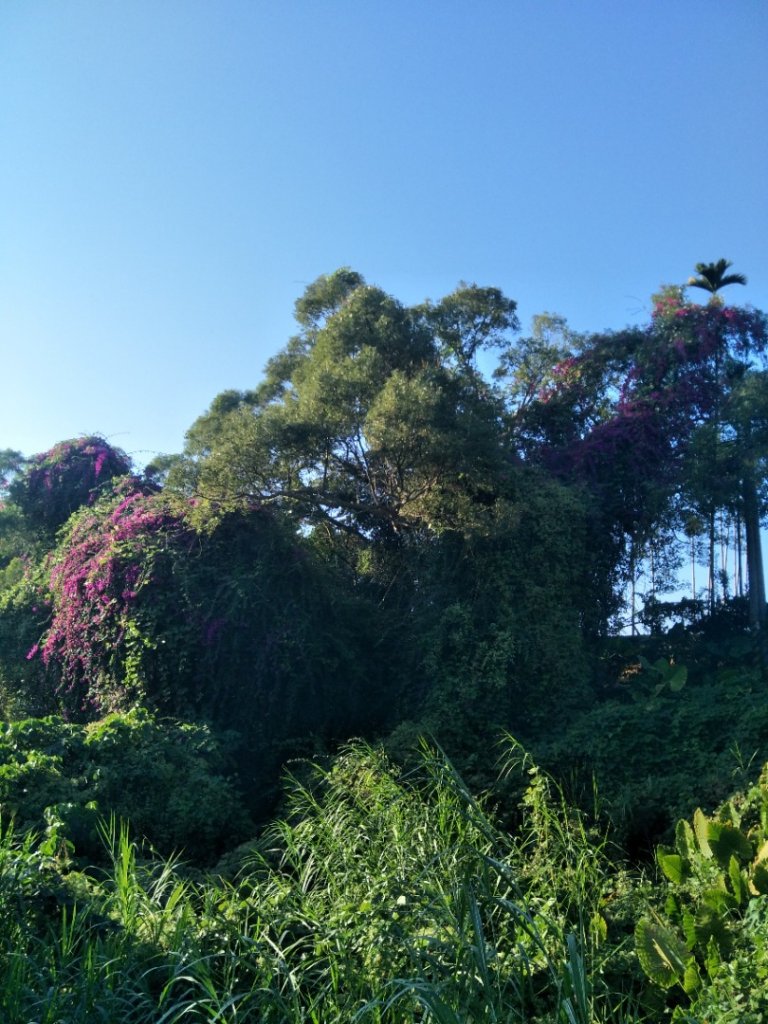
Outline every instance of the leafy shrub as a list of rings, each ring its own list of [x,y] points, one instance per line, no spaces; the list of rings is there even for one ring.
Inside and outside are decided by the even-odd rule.
[[[38,654],[45,665],[56,665],[61,681],[59,694],[70,713],[97,713],[131,705],[142,696],[145,682],[141,667],[149,650],[156,648],[158,640],[140,628],[135,610],[142,591],[149,584],[167,578],[171,572],[171,550],[194,545],[194,532],[184,527],[183,516],[173,511],[161,496],[132,491],[125,495],[112,496],[92,508],[84,508],[71,520],[57,548],[48,557],[41,571],[41,585],[50,588],[51,612],[49,625],[39,643],[34,644],[26,656],[30,660]]]
[[[178,718],[209,721],[219,728],[236,728],[242,737],[240,769],[254,806],[266,806],[276,790],[280,763],[299,738],[311,748],[314,736],[343,738],[377,724],[389,711],[381,680],[384,662],[369,656],[374,643],[374,606],[347,592],[346,582],[284,524],[259,507],[227,513],[161,495],[132,490],[128,487],[76,512],[61,533],[57,547],[27,577],[3,595],[4,606],[15,612],[0,628],[18,630],[18,638],[10,638],[0,661],[11,695],[15,679],[30,702],[35,683],[54,691],[59,708],[71,719],[89,720],[139,704]],[[35,622],[39,633],[24,652],[21,639],[31,640]],[[24,664],[34,679],[22,678]]]
[[[61,442],[46,452],[33,456],[8,488],[10,499],[21,511],[28,521],[52,537],[76,509],[84,505],[93,503],[109,482],[130,472],[131,462],[124,452],[109,445],[103,438],[96,436],[86,436]]]
[[[15,719],[43,716],[56,711],[58,706],[56,695],[59,679],[56,665],[45,665],[40,658],[28,658],[50,618],[50,603],[43,574],[39,568],[25,561],[18,579],[0,592],[0,718]]]
[[[763,1024],[768,1015],[768,899],[762,897],[750,901],[735,939],[733,950],[728,960],[720,964],[714,975],[698,992],[690,1008],[689,1019],[715,1021],[719,1024]],[[683,1014],[677,1014],[683,1020],[687,1020]]]
[[[12,815],[20,829],[32,828],[73,846],[77,855],[100,859],[105,854],[99,835],[99,821],[112,815],[129,822],[136,837],[145,838],[161,852],[183,851],[185,857],[204,863],[248,834],[249,824],[236,789],[226,775],[226,763],[220,745],[205,727],[170,720],[158,721],[145,711],[137,709],[125,714],[115,714],[89,725],[72,724],[54,716],[5,724],[0,732],[0,813],[5,821]]]
[[[401,634],[414,637],[411,663],[404,674],[409,687],[402,700],[402,717],[418,722],[422,732],[435,736],[472,787],[479,791],[493,785],[497,773],[494,758],[487,753],[503,730],[525,736],[550,723],[554,713],[572,713],[590,702],[590,661],[582,630],[585,587],[580,558],[587,542],[587,509],[578,496],[534,471],[525,470],[509,475],[508,498],[494,502],[466,536],[446,531],[424,551],[411,613],[401,627]]]
[[[681,988],[690,999],[692,1016],[721,1021],[760,1022],[768,1006],[765,983],[768,978],[768,764],[756,785],[722,804],[711,818],[698,809],[693,818],[693,828],[684,818],[677,823],[674,849],[659,847],[656,856],[666,883],[658,901],[664,906],[638,921],[636,932],[638,955],[643,968],[654,983],[666,989]]]
[[[354,743],[324,769],[314,768],[308,785],[291,785],[287,819],[275,823],[253,848],[236,882],[182,878],[173,862],[142,859],[124,832],[112,832],[108,870],[56,877],[56,866],[39,846],[0,841],[0,891],[16,894],[0,906],[0,968],[0,1014],[6,1024],[26,1024],[28,1020],[203,1021],[317,1022],[389,1024],[529,1021],[534,1024],[635,1021],[636,993],[629,987],[609,989],[605,978],[624,941],[613,937],[615,906],[625,898],[599,843],[590,862],[591,841],[577,817],[560,805],[539,771],[532,774],[528,826],[516,837],[501,831],[440,754],[424,750],[418,772],[405,778],[379,752]],[[560,855],[568,866],[552,891]],[[47,726],[31,726],[44,742]]]
[[[591,802],[595,783],[605,810],[612,822],[615,839],[634,857],[651,858],[656,843],[670,839],[676,819],[690,816],[696,806],[717,806],[749,772],[748,763],[761,764],[768,756],[768,708],[764,696],[764,684],[757,668],[747,666],[725,667],[701,673],[690,664],[686,686],[676,691],[667,684],[660,685],[658,671],[641,671],[639,664],[613,692],[624,691],[582,713],[558,720],[559,736],[553,728],[529,744],[538,760],[567,785],[570,797],[578,801],[583,793]]]

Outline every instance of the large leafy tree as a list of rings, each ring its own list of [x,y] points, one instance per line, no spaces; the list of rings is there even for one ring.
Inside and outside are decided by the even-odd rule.
[[[687,301],[684,287],[667,287],[656,296],[652,320],[646,329],[585,338],[554,369],[536,401],[525,410],[521,431],[528,456],[538,459],[563,478],[584,484],[597,501],[599,529],[617,567],[624,566],[616,579],[631,579],[636,552],[654,544],[659,536],[675,534],[675,516],[680,529],[700,513],[709,534],[710,577],[714,579],[714,522],[717,509],[731,508],[746,526],[752,625],[762,624],[765,608],[759,537],[764,470],[762,401],[755,401],[764,386],[761,368],[768,344],[765,315],[758,311],[723,305],[717,293],[727,284],[742,282],[741,275],[727,275],[727,260],[699,265],[700,285],[716,299],[703,307]]]
[[[189,431],[185,462],[170,476],[171,484],[193,485],[199,495],[217,503],[254,502],[278,507],[304,528],[355,538],[363,548],[373,541],[396,543],[415,530],[453,528],[468,514],[482,489],[491,489],[500,465],[499,404],[475,365],[482,348],[504,348],[517,326],[514,302],[495,289],[464,285],[440,302],[407,308],[377,288],[367,286],[356,272],[345,269],[313,283],[295,306],[300,332],[267,366],[264,382],[255,391],[219,399]]]
[[[589,503],[590,556],[584,568],[585,581],[584,602],[589,632],[601,634],[609,629],[619,609],[621,587],[634,544],[649,530],[658,482],[653,468],[662,460],[663,447],[659,448],[661,416],[655,411],[631,405],[623,387],[631,363],[643,343],[643,332],[631,330],[589,336],[570,333],[562,319],[549,316],[534,323],[534,334],[508,356],[500,370],[506,389],[510,443],[527,464],[539,466],[557,479],[580,489]]]
[[[263,382],[251,391],[221,395],[189,431],[184,459],[169,475],[169,484],[192,494],[208,509],[267,508],[279,513],[326,559],[344,570],[350,590],[375,610],[380,646],[390,671],[391,700],[411,715],[429,706],[430,724],[446,723],[479,694],[473,705],[486,730],[523,718],[548,695],[552,702],[584,678],[580,644],[586,617],[578,608],[592,600],[585,544],[586,503],[539,468],[526,467],[512,444],[501,389],[480,372],[479,355],[489,351],[515,366],[513,338],[518,328],[515,303],[499,290],[465,283],[441,300],[407,307],[346,269],[315,281],[295,305],[299,332],[267,365]],[[540,347],[556,347],[560,323],[540,324]],[[532,377],[546,357],[534,347],[522,372]],[[487,681],[493,663],[494,683]]]
[[[715,600],[715,518],[719,509],[732,512],[745,527],[750,619],[755,628],[765,624],[765,596],[760,535],[765,469],[765,367],[768,354],[768,321],[762,312],[747,308],[725,306],[719,299],[719,290],[729,284],[744,283],[743,275],[725,273],[730,264],[723,259],[714,264],[697,264],[700,277],[691,283],[708,291],[712,297],[706,307],[689,303],[682,289],[669,289],[658,298],[653,327],[655,346],[653,367],[657,382],[671,397],[672,407],[678,426],[680,468],[678,497],[682,514],[698,513],[706,526],[708,546],[710,608]]]
[[[20,557],[30,542],[21,513],[13,504],[8,502],[8,488],[15,475],[21,470],[24,462],[23,454],[15,450],[5,449],[0,452],[0,591],[19,574],[21,566]]]
[[[22,453],[18,451],[10,449],[0,450],[0,496],[5,492],[14,474],[18,473],[23,464],[24,460]]]

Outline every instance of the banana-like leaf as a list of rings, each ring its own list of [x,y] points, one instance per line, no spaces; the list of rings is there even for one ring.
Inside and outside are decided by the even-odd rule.
[[[722,915],[727,915],[732,911],[737,909],[738,903],[736,896],[729,892],[726,887],[725,876],[720,876],[720,886],[706,889],[702,894],[702,902],[705,906],[710,908],[716,913]],[[736,870],[739,870],[737,863]]]
[[[686,966],[682,984],[685,991],[689,996],[693,997],[701,986],[702,980],[698,966],[693,959]]]
[[[722,963],[722,958],[719,949],[715,940],[711,939],[707,946],[705,960],[707,972],[710,978],[714,978],[718,972]]]
[[[729,865],[729,876],[734,897],[740,907],[747,902],[749,896],[748,877],[745,871],[742,870],[736,858],[732,856]]]
[[[684,819],[680,819],[677,824],[675,832],[675,847],[678,854],[687,861],[690,861],[695,851],[695,840],[693,831],[689,823]]]
[[[732,937],[727,927],[724,915],[708,906],[703,906],[696,916],[694,927],[694,932],[697,944],[706,949],[711,939],[715,942],[721,955],[725,957],[729,955],[732,944]]]

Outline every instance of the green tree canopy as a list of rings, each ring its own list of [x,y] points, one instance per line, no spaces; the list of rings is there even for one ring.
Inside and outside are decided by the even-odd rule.
[[[363,540],[394,540],[411,530],[453,528],[472,503],[472,493],[490,487],[502,461],[498,401],[473,362],[483,347],[504,348],[517,325],[514,303],[498,290],[465,285],[439,303],[407,308],[379,289],[365,284],[361,276],[346,268],[311,284],[296,306],[301,333],[268,363],[264,383],[253,392],[221,395],[187,435],[186,468],[171,473],[170,483],[188,487],[191,479],[201,496],[216,503],[255,502],[279,508],[303,528],[322,527]]]

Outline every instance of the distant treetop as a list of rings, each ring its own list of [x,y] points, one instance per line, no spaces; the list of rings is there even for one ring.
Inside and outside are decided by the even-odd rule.
[[[131,460],[122,450],[112,447],[99,435],[90,435],[60,442],[48,451],[30,457],[8,488],[10,498],[28,518],[46,531],[55,532],[77,508],[93,502],[106,485],[112,480],[130,473],[132,466]]]

